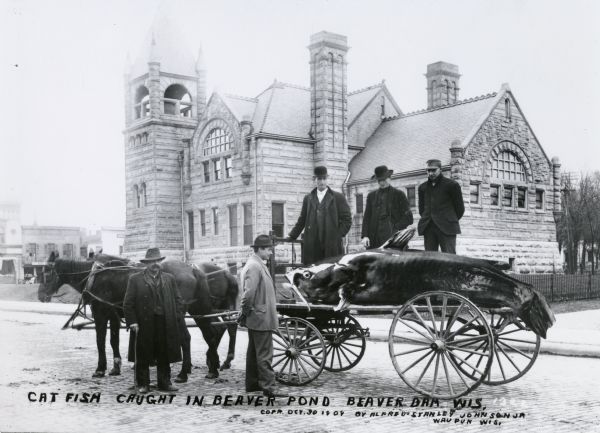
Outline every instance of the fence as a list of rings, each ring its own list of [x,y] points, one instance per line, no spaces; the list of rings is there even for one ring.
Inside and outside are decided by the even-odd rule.
[[[531,284],[545,296],[550,302],[568,300],[580,300],[585,299],[600,298],[600,275],[593,275],[589,273],[587,274],[513,274],[512,276],[524,282]]]

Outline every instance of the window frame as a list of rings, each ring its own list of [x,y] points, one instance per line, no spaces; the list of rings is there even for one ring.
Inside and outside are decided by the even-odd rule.
[[[480,182],[475,182],[471,181],[470,183],[469,196],[469,203],[472,205],[477,205],[481,204],[481,191]],[[475,194],[474,194],[473,187],[477,188],[476,189]],[[473,200],[474,195],[476,197],[475,201],[473,201]]]
[[[355,205],[356,214],[363,214],[364,212],[364,197],[362,193],[356,193],[355,195],[356,207]]]
[[[537,188],[535,191],[535,196],[536,204],[535,209],[538,210],[544,210],[545,208],[545,190]],[[540,193],[541,197],[541,198],[538,202],[538,193]],[[540,205],[538,208],[538,203],[540,203]]]
[[[275,236],[280,237],[284,237],[285,231],[285,202],[279,201],[271,201],[271,229],[275,234]],[[281,206],[281,215],[282,221],[276,224],[274,220],[275,220],[275,209],[277,205],[277,207]],[[281,236],[278,236],[278,228],[281,227],[281,233],[280,231]]]
[[[194,212],[192,211],[186,211],[186,212],[188,219],[187,223],[188,229],[188,249],[193,250],[191,249],[195,249],[194,234]]]
[[[216,237],[217,236],[219,235],[219,214],[218,207],[214,207],[212,208],[213,224],[213,233]]]
[[[230,246],[239,246],[238,227],[238,215],[237,211],[238,205],[236,204],[228,205],[229,227],[230,235],[229,240]]]
[[[206,214],[205,209],[201,209],[199,210],[200,214],[200,236],[202,236],[202,237],[206,236]]]
[[[242,204],[243,214],[243,239],[244,245],[251,245],[253,242],[253,225],[252,202],[247,202]],[[249,213],[246,212],[249,208]]]

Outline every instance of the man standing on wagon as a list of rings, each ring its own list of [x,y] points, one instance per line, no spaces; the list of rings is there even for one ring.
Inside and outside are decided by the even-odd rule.
[[[317,166],[314,170],[314,175],[313,179],[316,183],[316,188],[304,197],[301,212],[296,224],[289,234],[290,238],[295,240],[304,229],[302,252],[302,262],[307,266],[326,258],[344,254],[342,239],[351,228],[352,218],[349,206],[343,194],[332,190],[327,184],[327,168],[323,166]]]
[[[438,247],[444,252],[456,254],[456,235],[461,233],[459,222],[465,211],[461,187],[456,181],[443,176],[441,169],[441,161],[437,159],[431,159],[426,162],[428,180],[420,185],[418,189],[419,213],[421,217],[418,224],[418,234],[424,236],[425,251],[438,251]]]
[[[144,271],[134,274],[129,279],[123,305],[127,326],[133,331],[130,339],[128,359],[135,362],[135,374],[139,393],[149,393],[150,376],[149,371],[150,364],[155,358],[157,367],[157,381],[158,389],[162,391],[178,391],[172,385],[170,378],[170,363],[182,361],[178,319],[183,321],[183,301],[177,289],[175,278],[170,274],[161,272],[160,263],[164,258],[158,248],[151,248],[147,250],[145,258],[139,261],[147,265]]]
[[[274,284],[270,274],[263,261],[268,259],[272,252],[273,243],[270,237],[266,235],[258,235],[251,246],[254,252],[248,260],[241,273],[241,280],[243,288],[243,293],[241,301],[241,313],[237,323],[248,328],[248,344],[246,360],[246,375],[245,382],[246,392],[263,391],[264,396],[273,397],[278,395],[275,389],[275,375],[272,367],[273,351],[272,332],[278,329],[278,316],[276,308],[276,298]]]
[[[383,165],[375,168],[372,179],[377,179],[379,189],[372,191],[367,195],[366,206],[363,219],[362,228],[362,238],[361,242],[365,248],[369,249],[378,248],[397,231],[404,229],[413,223],[413,216],[406,195],[402,191],[395,188],[390,185],[390,176],[394,172]]]

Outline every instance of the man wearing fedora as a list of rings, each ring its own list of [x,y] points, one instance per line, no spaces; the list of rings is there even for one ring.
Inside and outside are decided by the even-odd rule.
[[[456,181],[443,176],[441,169],[441,161],[437,159],[431,159],[426,162],[428,180],[420,185],[418,189],[419,211],[421,218],[418,224],[418,234],[424,236],[425,251],[437,251],[439,247],[442,252],[456,254],[456,235],[461,233],[459,222],[465,211],[461,187]]]
[[[366,206],[363,219],[362,228],[362,238],[361,242],[365,248],[369,249],[378,248],[397,231],[404,229],[413,223],[413,216],[406,195],[401,191],[395,188],[390,185],[390,177],[394,171],[383,165],[375,168],[372,179],[377,179],[379,187],[378,189],[370,192],[367,196]]]
[[[243,287],[243,293],[241,301],[241,313],[238,321],[241,326],[248,327],[248,344],[246,360],[246,371],[245,386],[247,392],[262,391],[265,396],[273,397],[277,395],[275,389],[275,377],[272,366],[273,350],[272,332],[278,329],[278,317],[276,307],[276,298],[274,284],[270,274],[264,262],[271,255],[273,246],[271,238],[266,235],[258,235],[251,247],[254,251],[241,272],[241,280]]]
[[[289,234],[289,238],[296,239],[304,229],[302,252],[302,261],[306,266],[327,258],[344,254],[342,239],[351,228],[352,218],[349,206],[343,194],[332,190],[327,184],[327,168],[323,166],[317,166],[314,170],[314,175],[313,179],[316,183],[316,188],[304,197],[301,212],[296,224]]]
[[[178,390],[172,386],[170,378],[170,363],[181,361],[181,345],[178,321],[183,320],[183,301],[177,289],[175,278],[170,274],[161,272],[160,263],[164,258],[158,248],[149,248],[141,262],[146,265],[146,269],[141,272],[134,274],[129,278],[123,305],[127,325],[132,331],[129,347],[128,359],[135,362],[135,374],[139,393],[149,393],[150,374],[149,368],[151,362],[156,359],[157,371],[157,383],[159,390],[172,392]]]

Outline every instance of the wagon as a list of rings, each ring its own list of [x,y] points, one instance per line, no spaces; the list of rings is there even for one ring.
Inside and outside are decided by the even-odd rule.
[[[508,308],[481,308],[466,297],[449,291],[437,290],[420,293],[401,305],[362,306],[353,304],[343,311],[336,311],[334,306],[309,303],[291,280],[286,287],[293,292],[293,299],[277,304],[280,321],[278,330],[273,334],[274,350],[273,367],[278,381],[284,385],[301,386],[316,380],[323,371],[338,372],[349,370],[358,364],[363,357],[370,330],[362,326],[358,320],[374,315],[391,318],[387,339],[390,359],[400,378],[414,391],[433,398],[452,399],[468,394],[480,385],[501,385],[516,380],[529,371],[536,359],[540,349],[540,337]]]

